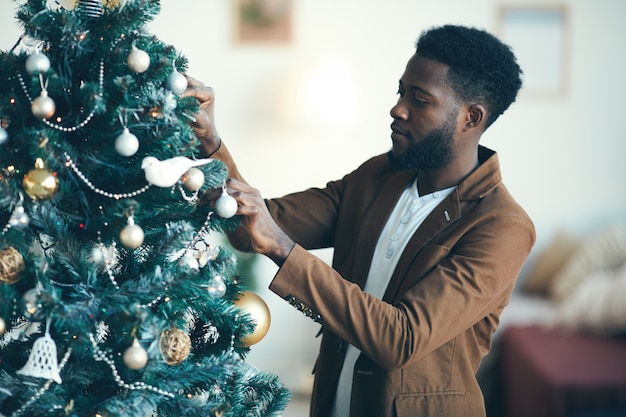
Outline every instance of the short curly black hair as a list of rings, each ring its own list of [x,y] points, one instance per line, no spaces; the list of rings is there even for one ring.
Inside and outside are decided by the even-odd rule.
[[[486,124],[488,128],[515,100],[518,92],[522,85],[522,71],[510,47],[491,34],[483,30],[464,26],[446,25],[425,30],[420,36],[416,43],[416,54],[439,62],[448,66],[448,81],[461,102],[481,102],[486,106],[488,114]]]

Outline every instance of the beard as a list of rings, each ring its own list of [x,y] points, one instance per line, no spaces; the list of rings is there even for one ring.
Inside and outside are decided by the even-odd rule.
[[[455,128],[455,120],[448,120],[444,125],[425,136],[419,142],[411,143],[405,153],[398,155],[394,154],[392,150],[388,152],[388,157],[391,167],[399,169],[412,169],[431,170],[441,168],[447,165],[452,160],[452,147]]]

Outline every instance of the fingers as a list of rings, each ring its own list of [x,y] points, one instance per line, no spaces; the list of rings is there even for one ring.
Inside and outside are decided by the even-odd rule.
[[[238,214],[243,215],[253,215],[258,213],[260,205],[264,205],[264,201],[259,191],[246,183],[233,179],[227,179],[227,193],[237,201],[239,206]],[[221,196],[223,191],[221,187],[207,191],[199,198],[198,205],[207,205],[214,207],[216,200]]]
[[[192,77],[185,75],[188,85],[186,91],[181,96],[187,97],[189,96],[194,97],[202,103],[206,102],[210,103],[214,100],[215,96],[213,88],[206,86],[200,81]]]

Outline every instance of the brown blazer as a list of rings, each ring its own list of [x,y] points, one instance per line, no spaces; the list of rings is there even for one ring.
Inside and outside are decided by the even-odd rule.
[[[484,399],[474,376],[482,358],[490,349],[492,335],[498,324],[501,311],[507,304],[519,272],[535,241],[533,222],[512,197],[502,183],[497,155],[487,148],[479,147],[480,165],[429,215],[410,240],[397,265],[382,301],[362,291],[377,240],[398,198],[415,177],[415,171],[391,170],[384,155],[375,157],[341,180],[329,183],[325,189],[312,189],[267,202],[272,215],[297,244],[271,283],[270,289],[323,325],[323,337],[316,365],[311,417],[326,417],[330,413],[347,341],[362,352],[355,366],[350,417],[485,416]],[[335,247],[332,268],[305,249]]]

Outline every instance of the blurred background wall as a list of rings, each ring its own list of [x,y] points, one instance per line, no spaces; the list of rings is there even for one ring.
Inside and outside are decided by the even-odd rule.
[[[451,23],[481,27],[501,36],[508,34],[502,23],[502,9],[508,7],[560,8],[564,12],[563,37],[557,53],[565,53],[558,61],[563,68],[559,91],[524,91],[514,105],[485,134],[482,143],[499,151],[505,183],[534,220],[539,238],[528,264],[560,228],[585,234],[626,216],[626,141],[621,113],[626,90],[623,72],[626,67],[626,3],[622,0],[483,0],[479,1],[449,0],[430,2],[419,0],[292,0],[290,41],[283,43],[235,42],[236,14],[235,0],[162,0],[162,12],[148,29],[189,58],[189,74],[214,87],[217,95],[217,122],[221,134],[235,156],[244,176],[268,198],[324,183],[344,175],[372,155],[385,152],[390,148],[389,110],[396,100],[397,84],[420,32],[430,26]],[[266,338],[254,346],[248,360],[256,366],[277,373],[292,391],[308,391],[318,343],[316,325],[265,289],[276,269],[264,258],[254,259],[255,290],[267,301],[272,313],[272,326]],[[14,22],[15,1],[0,0],[0,49],[9,50],[22,32]],[[522,42],[519,50],[546,50],[543,34],[540,19],[535,35],[510,38]],[[553,55],[544,59],[546,75],[552,72]],[[320,257],[330,260],[330,251],[318,251]]]

